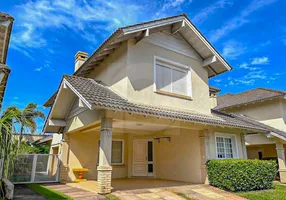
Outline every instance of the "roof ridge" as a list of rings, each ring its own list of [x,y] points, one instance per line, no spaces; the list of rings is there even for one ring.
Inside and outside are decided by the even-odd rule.
[[[143,21],[138,23],[132,24],[125,26],[119,27],[119,29],[122,29],[131,27],[147,23],[151,23],[163,20],[170,19],[178,17],[182,17],[183,16],[187,18],[187,16],[185,12],[177,15],[168,16],[160,18],[154,19],[155,20]]]
[[[256,89],[260,89],[268,91],[276,92],[286,94],[286,91],[279,90],[270,88],[257,87],[259,88]]]

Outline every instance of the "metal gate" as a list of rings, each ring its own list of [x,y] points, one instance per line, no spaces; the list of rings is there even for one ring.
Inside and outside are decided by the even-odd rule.
[[[20,154],[16,155],[11,155],[9,162],[10,166],[8,172],[10,181],[15,184],[20,183],[41,183],[58,182],[59,176],[59,169],[60,159],[58,154]]]

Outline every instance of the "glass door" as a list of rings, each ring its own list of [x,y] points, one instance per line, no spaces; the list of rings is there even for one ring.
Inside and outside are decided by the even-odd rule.
[[[148,168],[147,166],[148,172],[148,176],[154,176],[154,171],[153,156],[153,141],[151,140],[146,141],[148,142],[148,146],[147,151],[148,157],[147,162],[148,160]]]

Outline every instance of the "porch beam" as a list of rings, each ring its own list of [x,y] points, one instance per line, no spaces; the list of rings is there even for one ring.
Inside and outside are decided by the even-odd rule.
[[[285,159],[285,155],[284,150],[285,152],[283,145],[283,143],[279,141],[276,142],[276,147],[278,162],[279,168],[280,182],[282,183],[286,183],[286,170]]]
[[[211,56],[209,57],[204,60],[203,59],[202,66],[204,67],[214,63],[218,61],[217,57],[215,56]]]
[[[172,34],[175,34],[185,27],[185,22],[183,19],[183,21],[178,23],[174,25],[173,24],[172,30]]]
[[[136,36],[136,44],[140,41],[146,37],[150,36],[149,35],[149,29],[147,29],[143,31],[142,32],[137,38]]]
[[[66,125],[66,121],[64,120],[53,119],[49,119],[48,122],[49,126],[50,126],[65,127]]]
[[[97,168],[98,173],[97,177],[98,185],[98,193],[101,194],[106,194],[111,192],[111,177],[112,171],[111,162],[112,142],[112,119],[110,118],[103,117],[101,120],[100,142],[99,155],[99,165]]]

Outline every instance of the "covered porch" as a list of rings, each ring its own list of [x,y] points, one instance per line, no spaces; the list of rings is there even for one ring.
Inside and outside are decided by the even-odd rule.
[[[206,125],[187,123],[157,118],[110,111],[104,111],[103,117],[91,124],[75,129],[64,134],[63,152],[61,170],[60,181],[81,187],[85,186],[100,193],[108,193],[117,189],[138,188],[142,189],[146,186],[155,187],[165,187],[188,184],[199,183],[204,183],[205,179],[205,164],[206,160],[205,151],[205,143]],[[89,172],[84,172],[84,177],[89,181],[85,183],[72,183],[78,177],[78,173],[73,170],[75,168],[88,168]]]

